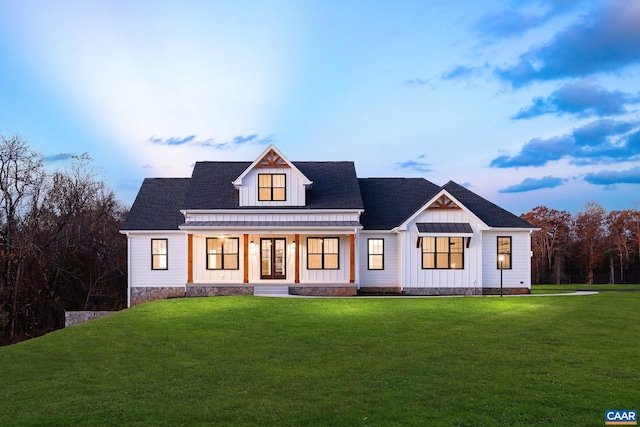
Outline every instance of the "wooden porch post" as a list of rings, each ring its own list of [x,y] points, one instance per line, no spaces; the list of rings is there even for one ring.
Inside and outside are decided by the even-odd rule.
[[[355,283],[355,235],[351,233],[350,238],[350,283]]]
[[[193,234],[188,234],[188,270],[187,275],[188,273],[187,281],[188,285],[193,283]]]
[[[248,234],[244,234],[244,278],[243,283],[249,283],[249,236]]]
[[[299,233],[294,235],[295,243],[295,282],[296,284],[300,283],[300,271],[299,273],[300,267],[300,237]]]

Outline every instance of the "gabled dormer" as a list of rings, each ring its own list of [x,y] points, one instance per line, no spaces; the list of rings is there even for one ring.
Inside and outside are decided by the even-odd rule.
[[[306,190],[313,183],[290,161],[273,145],[269,145],[261,155],[232,182],[239,193],[239,207],[303,207],[306,203]]]

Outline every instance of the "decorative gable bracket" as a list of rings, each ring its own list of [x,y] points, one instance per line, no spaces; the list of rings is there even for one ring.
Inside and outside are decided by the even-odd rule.
[[[243,178],[254,168],[281,167],[289,167],[303,178],[303,185],[308,188],[313,183],[271,143],[264,152],[237,178],[231,183],[238,189],[241,187]]]
[[[282,156],[277,153],[273,147],[255,164],[255,167],[288,167],[289,165],[286,160],[284,160]]]
[[[431,205],[429,205],[427,209],[460,209],[460,207],[445,194],[442,194],[439,198],[434,201]]]

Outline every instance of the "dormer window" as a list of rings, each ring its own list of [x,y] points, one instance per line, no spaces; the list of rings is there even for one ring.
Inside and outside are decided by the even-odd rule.
[[[286,174],[258,174],[258,201],[286,201]]]

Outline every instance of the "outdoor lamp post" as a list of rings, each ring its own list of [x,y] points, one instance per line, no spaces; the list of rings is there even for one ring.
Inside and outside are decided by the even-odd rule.
[[[499,263],[500,275],[500,297],[503,297],[503,269],[504,255],[499,255],[498,259]]]

